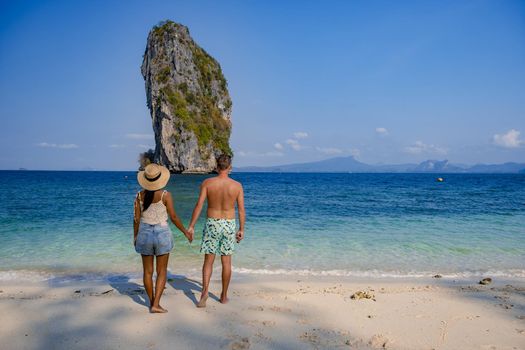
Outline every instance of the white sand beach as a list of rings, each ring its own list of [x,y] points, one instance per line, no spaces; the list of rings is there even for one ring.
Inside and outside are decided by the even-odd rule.
[[[29,284],[2,282],[0,288],[0,344],[3,349],[327,349],[525,349],[525,281],[504,281],[496,279],[491,285],[483,286],[473,281],[428,278],[407,280],[371,279],[363,280],[294,276],[242,276],[236,275],[231,286],[230,304],[223,305],[210,297],[207,309],[198,309],[194,306],[200,287],[196,280],[181,278],[170,279],[161,304],[170,311],[166,314],[148,314],[140,281],[92,284],[86,282],[51,286],[47,283]],[[375,299],[351,300],[351,295],[359,290],[371,292]],[[216,295],[221,292],[217,273],[212,280],[212,290]]]

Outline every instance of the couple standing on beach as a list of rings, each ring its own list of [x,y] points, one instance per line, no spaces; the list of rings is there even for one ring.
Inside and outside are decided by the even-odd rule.
[[[134,205],[134,243],[136,252],[141,254],[143,266],[143,280],[145,289],[150,301],[150,313],[164,313],[168,311],[159,304],[166,283],[169,254],[173,247],[173,237],[167,222],[168,217],[191,243],[194,237],[194,227],[200,214],[205,201],[207,201],[207,219],[204,230],[200,251],[205,254],[202,270],[202,292],[197,307],[205,307],[208,296],[208,291],[215,255],[221,255],[222,271],[222,289],[220,303],[228,303],[227,291],[231,277],[231,259],[235,246],[235,242],[239,243],[244,237],[245,214],[243,189],[240,183],[228,177],[231,170],[231,157],[227,155],[222,155],[217,158],[217,176],[205,180],[201,185],[199,198],[193,212],[189,227],[186,229],[174,210],[172,194],[164,189],[169,180],[170,174],[168,168],[155,164],[148,164],[144,170],[138,173],[138,181],[143,190],[138,193]],[[236,233],[235,204],[237,204],[239,219],[239,229]],[[153,284],[154,260],[156,258],[156,269],[157,277],[154,289]]]

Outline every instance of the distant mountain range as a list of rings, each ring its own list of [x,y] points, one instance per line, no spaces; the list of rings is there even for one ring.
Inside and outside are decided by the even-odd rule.
[[[417,164],[408,163],[406,164],[378,164],[374,165],[361,162],[357,160],[352,156],[346,157],[338,157],[320,161],[312,162],[263,167],[254,166],[234,168],[234,171],[241,172],[342,172],[363,173],[367,172],[384,173],[467,173],[525,173],[525,163],[519,163],[509,162],[501,164],[477,164],[472,166],[461,164],[453,164],[446,160],[427,160]]]

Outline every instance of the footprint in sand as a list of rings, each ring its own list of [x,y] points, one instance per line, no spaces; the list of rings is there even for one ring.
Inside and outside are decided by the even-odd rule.
[[[308,343],[316,348],[339,348],[345,345],[354,347],[358,347],[361,342],[351,337],[349,332],[341,330],[332,330],[320,328],[312,328],[311,330],[303,332],[299,337],[300,340]]]
[[[266,327],[272,327],[276,325],[276,322],[271,320],[266,320],[262,321],[256,320],[249,320],[251,321],[247,321],[247,324],[256,326],[261,325],[265,326]]]
[[[380,334],[376,334],[370,339],[369,344],[372,348],[377,349],[387,349],[390,344],[390,343],[389,339],[384,336]]]
[[[247,308],[250,310],[257,311],[264,311],[264,307],[262,306],[252,306]]]
[[[306,324],[310,324],[310,323],[307,319],[303,318],[301,318],[297,320],[296,323],[306,325]]]
[[[245,337],[238,340],[233,341],[230,345],[230,349],[233,350],[242,350],[249,349],[251,344],[249,338]]]
[[[293,311],[289,308],[276,306],[273,306],[269,309],[276,312],[291,312]]]
[[[307,342],[311,344],[317,344],[320,342],[319,337],[316,333],[311,331],[312,332],[305,332],[299,336],[300,339]]]
[[[272,338],[267,336],[263,333],[260,331],[259,331],[254,335],[260,340],[258,341],[263,341],[267,342],[272,340]]]

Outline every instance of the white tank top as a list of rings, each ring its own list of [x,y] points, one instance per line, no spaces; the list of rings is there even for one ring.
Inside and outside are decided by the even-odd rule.
[[[153,225],[164,223],[166,223],[168,219],[167,209],[163,202],[163,197],[166,192],[167,191],[163,191],[160,201],[149,204],[151,205],[145,210],[143,210],[143,202],[139,192],[138,196],[139,198],[141,209],[141,222],[148,224]]]

